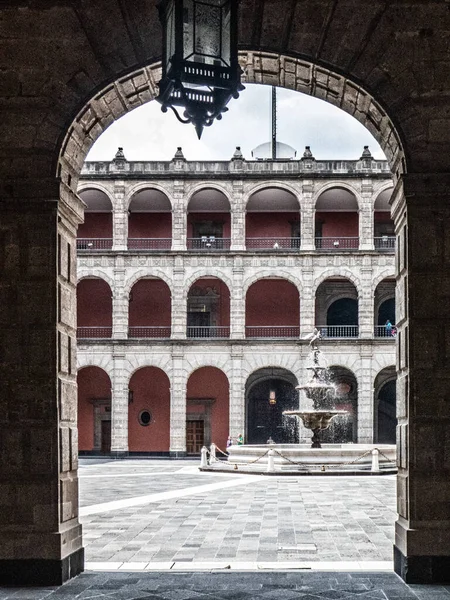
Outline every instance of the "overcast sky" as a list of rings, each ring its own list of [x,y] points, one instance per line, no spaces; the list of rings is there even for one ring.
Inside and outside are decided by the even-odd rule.
[[[130,112],[111,125],[96,142],[87,156],[87,160],[111,160],[119,146],[123,147],[127,160],[171,160],[178,146],[182,147],[187,160],[227,160],[231,158],[236,146],[240,146],[246,159],[251,159],[251,150],[262,143],[271,141],[271,86],[248,84],[239,99],[230,101],[228,105],[229,111],[209,128],[205,128],[200,142],[192,125],[179,123],[172,112],[162,113],[160,104],[153,101]],[[374,157],[378,159],[386,158],[373,137],[361,124],[348,114],[332,105],[316,98],[278,87],[277,100],[277,140],[288,144],[296,149],[300,158],[306,145],[310,145],[314,156],[318,159],[359,159],[364,145],[368,145]]]

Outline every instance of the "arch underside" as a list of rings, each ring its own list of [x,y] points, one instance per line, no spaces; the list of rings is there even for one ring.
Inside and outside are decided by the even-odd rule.
[[[325,68],[300,59],[268,52],[240,51],[240,63],[243,69],[243,83],[255,83],[278,86],[298,91],[324,100],[340,108],[351,115],[365,126],[380,144],[387,157],[394,175],[398,177],[404,170],[402,149],[399,136],[388,116],[372,96],[361,87],[345,77]],[[128,112],[154,99],[159,91],[157,83],[161,77],[160,62],[140,69],[118,80],[104,89],[87,103],[77,116],[63,143],[60,158],[60,173],[63,181],[75,186],[84,160],[93,143],[110,124]]]

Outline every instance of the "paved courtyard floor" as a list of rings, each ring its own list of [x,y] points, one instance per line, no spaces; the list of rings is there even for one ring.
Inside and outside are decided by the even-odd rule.
[[[0,600],[450,600],[450,586],[406,585],[392,571],[393,528],[395,517],[395,480],[394,476],[364,477],[272,477],[199,473],[196,461],[140,460],[111,461],[81,460],[80,480],[81,520],[83,524],[87,571],[61,587],[33,588],[0,588]]]
[[[91,569],[123,569],[148,570],[207,569],[304,568],[327,569],[391,569],[395,514],[395,476],[313,476],[309,477],[244,475],[199,472],[197,461],[141,460],[107,461],[83,459],[80,470],[80,499],[87,567]]]

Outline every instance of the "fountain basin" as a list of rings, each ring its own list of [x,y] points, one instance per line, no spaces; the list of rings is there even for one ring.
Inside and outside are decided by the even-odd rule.
[[[347,444],[322,444],[321,448],[311,448],[309,444],[277,444],[233,445],[228,448],[228,463],[253,466],[260,465],[267,465],[268,460],[267,451],[271,449],[275,450],[274,460],[276,468],[281,470],[283,466],[299,470],[314,466],[319,468],[323,465],[329,465],[335,468],[369,470],[372,462],[372,449],[377,448],[380,452],[380,464],[383,465],[383,454],[394,464],[396,460],[396,446],[384,444]],[[302,463],[297,465],[292,463]]]

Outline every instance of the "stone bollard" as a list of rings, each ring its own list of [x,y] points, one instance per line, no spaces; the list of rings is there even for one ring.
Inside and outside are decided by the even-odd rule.
[[[211,443],[210,450],[210,464],[214,463],[217,460],[216,455],[216,445],[213,443]]]
[[[208,465],[207,455],[208,451],[206,447],[204,445],[201,450],[201,457],[200,468],[206,468]]]
[[[275,470],[275,460],[274,462],[275,451],[272,449],[271,448],[268,452],[267,472],[274,472]]]
[[[374,472],[378,472],[380,471],[379,462],[379,452],[377,448],[376,448],[372,450],[372,460],[371,471]]]

